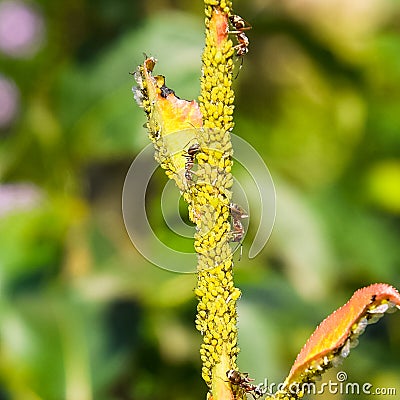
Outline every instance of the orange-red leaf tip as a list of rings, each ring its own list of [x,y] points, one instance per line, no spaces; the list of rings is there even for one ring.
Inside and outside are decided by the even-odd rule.
[[[339,365],[349,354],[351,348],[356,346],[358,342],[357,337],[363,333],[367,325],[376,322],[386,312],[392,312],[400,308],[400,295],[396,288],[387,284],[379,283],[357,290],[346,304],[332,313],[318,326],[298,355],[285,382],[285,387],[289,387],[291,384],[309,381],[325,372],[328,368]]]

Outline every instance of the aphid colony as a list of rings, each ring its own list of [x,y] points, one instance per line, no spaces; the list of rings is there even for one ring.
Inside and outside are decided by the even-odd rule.
[[[245,231],[242,223],[240,219],[248,218],[248,215],[246,211],[238,205],[234,203],[230,203],[229,207],[232,221],[231,242],[241,242],[244,236]],[[183,157],[186,159],[185,164],[185,170],[184,175],[186,180],[188,184],[193,182],[193,176],[194,174],[193,169],[195,162],[195,156],[199,153],[201,149],[199,143],[194,143],[183,153]]]

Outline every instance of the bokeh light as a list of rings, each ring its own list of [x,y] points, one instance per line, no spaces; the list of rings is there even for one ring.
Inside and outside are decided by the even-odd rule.
[[[25,211],[30,210],[36,206],[38,206],[43,198],[43,195],[39,189],[39,188],[32,184],[28,183],[21,183],[19,184],[4,184],[0,185],[0,217],[1,217],[12,212],[21,211]]]
[[[11,57],[22,58],[29,58],[36,54],[43,42],[44,36],[44,24],[42,16],[36,8],[21,1],[5,1],[0,4],[0,51]]]

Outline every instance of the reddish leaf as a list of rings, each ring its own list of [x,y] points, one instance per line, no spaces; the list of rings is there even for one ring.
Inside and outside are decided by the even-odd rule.
[[[365,329],[367,325],[376,322],[386,312],[394,311],[400,307],[400,293],[393,287],[386,284],[374,284],[367,287],[357,290],[346,304],[334,312],[321,323],[316,329],[298,355],[285,382],[286,389],[293,383],[300,383],[309,381],[321,374],[327,369],[338,364],[349,355],[350,348],[357,346],[357,338]]]

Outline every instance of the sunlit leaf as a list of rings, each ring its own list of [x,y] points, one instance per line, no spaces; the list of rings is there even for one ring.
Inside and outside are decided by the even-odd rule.
[[[142,66],[141,64],[133,74],[137,82],[138,86],[132,88],[135,100],[144,110],[148,116],[147,126],[151,140],[155,143],[156,151],[155,157],[162,164],[167,163],[170,165],[165,169],[171,169],[175,172],[184,170],[186,158],[184,156],[185,148],[192,140],[196,138],[196,130],[202,127],[202,115],[198,104],[195,100],[190,101],[184,100],[176,96],[174,91],[166,86],[165,77],[161,75],[153,76],[153,70],[157,61],[154,57],[147,57]]]

